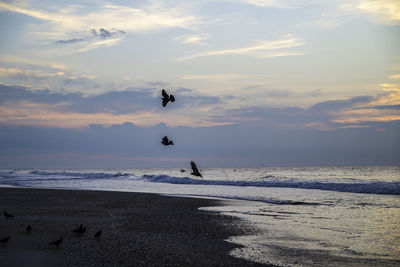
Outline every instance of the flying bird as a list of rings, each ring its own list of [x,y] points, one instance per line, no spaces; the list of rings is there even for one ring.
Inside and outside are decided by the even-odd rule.
[[[190,174],[197,176],[202,177],[202,176],[199,171],[196,165],[193,161],[191,161],[191,165],[193,172]]]
[[[174,145],[173,141],[169,140],[167,136],[164,136],[162,139],[161,143],[166,146],[170,145]]]
[[[94,237],[97,238],[101,236],[102,232],[100,229],[95,235]]]
[[[30,233],[32,230],[31,224],[30,226],[29,223],[26,229],[26,232]]]
[[[5,211],[3,211],[4,216],[8,219],[9,218],[15,217],[11,214],[9,213],[8,213]]]
[[[86,227],[83,227],[83,226],[81,223],[80,226],[77,228],[71,231],[78,234],[82,234],[86,232]]]
[[[163,107],[165,107],[169,101],[174,102],[175,100],[174,96],[172,94],[168,95],[164,89],[162,89],[162,103]]]
[[[63,237],[61,237],[61,238],[55,241],[49,243],[49,245],[54,245],[58,247],[62,242],[63,241]]]
[[[4,244],[8,242],[10,238],[10,236],[7,236],[7,237],[0,239],[0,243],[4,243]]]

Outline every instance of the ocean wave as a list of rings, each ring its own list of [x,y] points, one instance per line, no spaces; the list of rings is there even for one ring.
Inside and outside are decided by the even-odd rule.
[[[315,189],[342,192],[373,194],[396,195],[400,195],[400,182],[396,181],[353,181],[349,182],[333,181],[332,182],[313,180],[302,180],[290,179],[283,177],[277,177],[270,175],[263,177],[263,180],[222,180],[216,179],[212,180],[202,179],[198,179],[190,177],[177,177],[164,174],[153,175],[149,173],[139,177],[131,173],[111,172],[84,172],[52,171],[41,171],[37,170],[28,172],[22,171],[11,172],[8,170],[0,172],[0,183],[16,185],[16,182],[22,186],[38,182],[42,184],[47,181],[55,182],[59,182],[71,180],[79,180],[76,182],[83,180],[123,179],[129,181],[141,181],[157,183],[161,183],[189,185],[227,186],[248,187],[271,187],[288,188]]]
[[[175,177],[167,175],[143,175],[141,178],[146,181],[151,182],[177,184],[200,185],[210,185],[233,186],[242,186],[265,187],[297,188],[304,189],[315,189],[332,191],[356,193],[375,194],[400,195],[400,182],[391,182],[375,181],[367,182],[349,183],[331,182],[309,181],[281,180],[278,179],[265,181],[235,181],[213,180],[197,179],[186,177]]]
[[[59,172],[36,171],[32,171],[28,173],[31,174],[42,176],[63,176],[72,177],[78,179],[78,178],[87,179],[103,179],[121,177],[126,177],[132,175],[128,173],[119,173],[121,172],[113,173],[106,173],[100,172],[102,173],[82,172],[84,173],[76,172],[67,172],[63,171]]]

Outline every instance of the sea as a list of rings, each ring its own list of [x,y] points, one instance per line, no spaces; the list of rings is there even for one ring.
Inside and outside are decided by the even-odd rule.
[[[185,197],[216,198],[223,200],[224,206],[200,208],[208,211],[238,217],[250,230],[247,235],[231,236],[227,241],[242,245],[229,253],[233,256],[261,263],[270,263],[280,266],[400,266],[400,166],[347,166],[343,167],[273,167],[251,168],[204,168],[200,170],[204,178],[191,175],[189,169],[164,168],[128,169],[0,169],[0,186],[11,187],[50,188],[84,190],[101,190],[135,192],[146,192]]]

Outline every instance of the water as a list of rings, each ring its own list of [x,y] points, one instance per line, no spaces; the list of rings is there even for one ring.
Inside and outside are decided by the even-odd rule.
[[[178,169],[135,169],[93,170],[85,169],[63,170],[0,170],[0,184],[4,186],[15,186],[45,188],[91,189],[100,190],[147,192],[186,196],[217,197],[225,200],[226,205],[221,207],[209,207],[204,209],[240,217],[259,231],[254,235],[231,237],[229,241],[241,244],[246,247],[230,252],[235,256],[258,262],[290,266],[400,266],[400,166],[368,166],[366,167],[313,167],[241,168],[235,169],[223,168],[205,169],[201,170],[204,178],[192,177],[189,170],[182,172]]]

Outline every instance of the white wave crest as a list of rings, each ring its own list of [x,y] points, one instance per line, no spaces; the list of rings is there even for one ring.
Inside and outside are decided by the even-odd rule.
[[[344,192],[374,194],[400,195],[400,182],[388,182],[379,181],[367,182],[351,183],[329,182],[311,181],[277,180],[279,179],[264,181],[235,181],[213,180],[197,179],[186,177],[175,177],[167,175],[143,175],[142,179],[149,182],[177,184],[204,185],[240,186],[267,187],[299,188],[304,189],[314,189]]]

